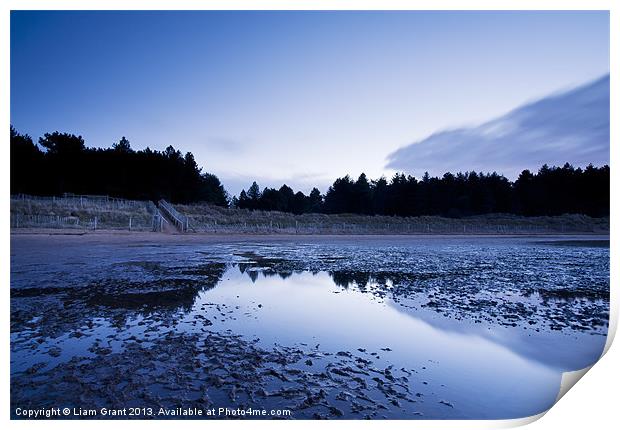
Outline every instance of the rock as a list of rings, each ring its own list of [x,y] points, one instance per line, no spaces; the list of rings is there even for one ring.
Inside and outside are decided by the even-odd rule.
[[[339,409],[333,406],[330,406],[329,408],[329,412],[333,415],[337,417],[340,417],[344,415],[344,413]]]
[[[53,357],[59,357],[61,354],[61,349],[58,347],[52,347],[48,350],[48,354],[52,356]]]
[[[452,404],[449,402],[444,400],[440,400],[439,403],[445,405],[449,407],[454,408],[453,404]]]

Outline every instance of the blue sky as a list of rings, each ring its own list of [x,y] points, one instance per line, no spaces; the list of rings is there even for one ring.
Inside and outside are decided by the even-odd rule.
[[[193,153],[204,170],[217,174],[233,194],[256,178],[261,186],[278,186],[284,182],[307,192],[316,183],[322,190],[337,177],[364,172],[373,177],[394,172],[386,167],[386,157],[397,149],[447,128],[474,125],[505,113],[522,103],[596,79],[609,72],[609,16],[607,12],[420,12],[220,12],[210,11],[198,12],[13,12],[11,16],[11,122],[18,130],[36,137],[54,129],[83,135],[88,145],[107,147],[125,135],[135,148],[164,149],[168,144]]]

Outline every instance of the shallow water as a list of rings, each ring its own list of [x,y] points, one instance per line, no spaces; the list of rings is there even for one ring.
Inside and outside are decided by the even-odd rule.
[[[526,413],[555,398],[558,374],[533,361],[523,359],[508,349],[474,334],[461,334],[435,328],[387,303],[355,290],[341,291],[328,274],[321,272],[315,275],[306,272],[283,279],[277,277],[259,278],[253,284],[249,277],[240,275],[234,269],[226,273],[226,278],[216,289],[202,293],[187,320],[193,320],[194,312],[200,312],[200,306],[210,303],[224,303],[229,308],[239,307],[240,312],[254,310],[261,303],[260,311],[232,321],[227,320],[214,322],[214,329],[230,328],[233,332],[258,337],[265,346],[275,343],[292,344],[303,342],[310,345],[320,344],[321,349],[335,353],[344,350],[366,358],[373,358],[375,365],[382,368],[392,365],[398,368],[420,369],[418,377],[411,385],[427,396],[439,400],[446,399],[475,415],[486,416],[490,410],[497,414],[512,413]],[[418,407],[429,414],[459,416],[457,412],[426,411],[427,407]],[[501,402],[497,402],[497,397],[506,398]]]
[[[561,246],[561,241],[520,238],[413,238],[392,243],[385,240],[309,240],[305,242],[268,242],[196,244],[102,244],[86,247],[78,242],[65,243],[61,248],[42,241],[12,243],[12,320],[11,349],[12,407],[26,400],[33,406],[107,407],[128,405],[147,406],[245,406],[292,409],[292,418],[515,418],[539,413],[552,405],[557,395],[562,372],[590,366],[602,352],[607,328],[609,277],[609,249],[597,243],[570,238],[570,246]]]

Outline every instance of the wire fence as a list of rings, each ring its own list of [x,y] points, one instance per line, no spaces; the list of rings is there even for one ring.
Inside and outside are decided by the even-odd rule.
[[[541,224],[533,224],[515,222],[501,224],[489,223],[461,222],[450,220],[450,222],[416,222],[378,223],[370,222],[362,223],[324,222],[248,222],[220,223],[189,216],[189,222],[192,231],[207,233],[242,233],[265,234],[275,233],[294,234],[408,234],[508,234],[592,233],[607,232],[608,228],[591,225],[574,225],[561,222]]]
[[[103,229],[140,231],[191,232],[199,233],[296,234],[516,234],[536,234],[609,233],[609,218],[592,218],[582,215],[567,215],[543,217],[522,217],[504,214],[459,218],[447,218],[435,216],[405,217],[375,216],[365,216],[349,214],[308,214],[298,215],[276,212],[251,211],[202,205],[174,205],[162,200],[155,206],[154,202],[129,200],[103,196],[65,194],[60,197],[31,196],[22,194],[11,197],[11,228],[58,228],[94,230]]]
[[[97,230],[157,231],[160,224],[157,220],[157,211],[155,205],[149,201],[128,200],[106,196],[64,194],[63,196],[35,196],[21,194],[11,196],[11,210],[10,225],[12,229],[29,228],[47,228]]]
[[[87,218],[83,218],[71,216],[39,215],[41,214],[28,215],[20,214],[11,214],[10,221],[10,227],[14,229],[25,228],[47,228],[70,229],[93,230],[116,230],[139,231],[160,231],[159,223],[154,216],[149,219],[145,219],[142,217],[134,217],[130,216],[117,218],[113,220],[96,216]]]
[[[86,207],[93,207],[105,209],[116,209],[127,210],[141,208],[145,206],[155,206],[152,202],[148,201],[134,200],[130,200],[102,195],[78,195],[70,193],[65,193],[61,196],[36,196],[24,194],[19,194],[11,196],[11,201],[19,201],[26,202],[28,201],[49,203],[61,206]]]
[[[456,235],[460,234],[503,235],[600,233],[609,234],[609,217],[595,218],[579,214],[528,217],[504,213],[477,215],[459,218],[452,218],[433,215],[426,215],[406,217],[383,215],[305,213],[301,214],[232,208],[225,208],[213,205],[196,203],[197,204],[175,205],[178,211],[189,217],[190,231],[211,233],[302,234],[381,234],[447,234]]]

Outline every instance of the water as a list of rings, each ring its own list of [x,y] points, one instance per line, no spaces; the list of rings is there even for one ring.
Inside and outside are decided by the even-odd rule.
[[[122,406],[275,407],[292,409],[292,418],[518,418],[548,410],[558,393],[562,372],[580,369],[597,361],[605,342],[608,315],[609,245],[603,240],[508,238],[442,238],[356,239],[313,238],[302,241],[263,240],[205,243],[91,243],[65,238],[61,248],[43,240],[14,240],[12,247],[12,324],[11,347],[12,406],[25,397],[35,406],[117,407]]]

